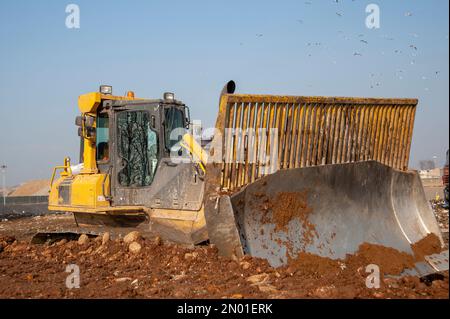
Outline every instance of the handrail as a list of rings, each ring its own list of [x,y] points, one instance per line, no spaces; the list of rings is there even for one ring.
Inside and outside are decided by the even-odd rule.
[[[70,164],[70,158],[68,157],[67,156],[64,160],[64,165],[54,167],[53,170],[51,179],[50,184],[50,188],[52,187],[55,176],[58,169],[64,169],[65,173],[60,175],[63,176],[67,176],[69,177],[73,175],[72,172],[72,170]]]

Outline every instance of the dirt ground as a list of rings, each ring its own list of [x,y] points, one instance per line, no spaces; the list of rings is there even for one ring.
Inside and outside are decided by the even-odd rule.
[[[129,229],[111,234],[111,239],[99,237],[89,239],[84,242],[64,240],[42,245],[30,244],[31,236],[39,229],[56,230],[74,226],[72,216],[63,214],[26,218],[0,223],[0,298],[215,298],[428,298],[449,298],[449,282],[448,271],[423,278],[412,277],[394,278],[382,275],[379,289],[366,287],[366,265],[374,261],[381,263],[389,256],[397,256],[398,253],[372,246],[361,247],[358,253],[343,260],[333,260],[305,254],[287,266],[275,269],[269,266],[266,261],[247,256],[240,260],[232,260],[220,257],[212,244],[190,248],[172,244],[141,230],[141,236],[134,240],[134,244],[125,243]],[[65,269],[70,264],[78,265],[80,272],[80,288],[68,289],[65,282],[72,274]],[[448,241],[448,210],[443,210],[435,202],[433,207],[440,225]]]

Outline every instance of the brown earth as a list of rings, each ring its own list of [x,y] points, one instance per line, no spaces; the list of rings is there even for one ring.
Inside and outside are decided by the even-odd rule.
[[[125,228],[121,232],[111,233],[112,240],[103,246],[100,240],[90,240],[87,244],[79,245],[77,241],[61,242],[43,245],[29,244],[31,236],[40,230],[62,230],[74,227],[73,217],[69,214],[62,214],[19,219],[0,223],[0,298],[449,298],[449,288],[448,271],[421,279],[416,277],[392,278],[386,274],[397,274],[424,256],[439,251],[440,247],[436,236],[431,235],[412,246],[415,256],[411,256],[386,247],[368,244],[361,245],[357,253],[348,256],[343,260],[334,260],[304,253],[284,267],[271,268],[266,261],[246,256],[240,261],[220,257],[213,246],[198,246],[192,249],[161,241],[149,232],[140,230],[144,237],[138,240],[143,249],[134,255],[121,238],[131,230]],[[65,269],[70,263],[80,266],[81,285],[80,289],[68,289],[65,284],[68,274]],[[366,288],[367,273],[365,268],[370,264],[378,264],[381,274],[381,285],[379,289]],[[440,226],[448,227],[448,211],[435,210]],[[290,202],[287,208],[300,204]]]
[[[441,243],[439,239],[435,234],[431,233],[421,240],[411,246],[415,256],[416,261],[421,261],[425,260],[424,256],[431,255],[437,253],[441,251]]]
[[[361,247],[358,253],[341,261],[303,254],[287,267],[271,268],[266,261],[247,256],[239,261],[220,257],[213,246],[200,246],[188,248],[162,241],[158,238],[148,237],[137,239],[143,250],[135,254],[130,252],[127,246],[119,236],[103,245],[100,240],[91,239],[88,243],[81,245],[76,241],[62,241],[49,245],[35,245],[29,243],[30,232],[26,230],[34,222],[32,218],[11,222],[0,231],[0,267],[0,298],[448,298],[448,272],[422,280],[416,277],[398,279],[382,277],[380,289],[370,289],[366,287],[366,265],[379,262],[382,273],[395,272],[406,265],[399,263],[385,268],[386,259],[390,261],[397,252],[371,245]],[[66,267],[70,264],[79,265],[81,283],[79,289],[68,289],[65,284],[68,274]],[[40,225],[69,223],[68,215],[39,217]],[[12,230],[19,234],[20,241],[6,235],[12,235]]]

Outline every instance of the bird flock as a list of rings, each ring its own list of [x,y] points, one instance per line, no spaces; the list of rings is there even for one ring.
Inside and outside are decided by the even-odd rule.
[[[410,59],[409,65],[413,67],[416,63],[415,57],[417,57],[419,50],[418,46],[411,41],[408,48],[396,48],[392,50],[395,55],[400,55]],[[372,89],[382,86],[381,79],[382,74],[376,75],[372,72],[369,77],[371,80],[369,84],[371,89]],[[370,47],[369,41],[365,38],[365,34],[358,34],[357,37],[360,43],[366,47]],[[328,48],[321,42],[307,42],[306,46],[311,48],[315,47]],[[405,70],[399,69],[395,71],[395,77],[400,80],[403,80],[405,75]],[[345,35],[343,31],[339,30],[338,32],[338,36],[345,40],[352,40],[351,36]],[[353,57],[363,57],[363,51],[359,50],[353,50]],[[387,35],[382,35],[381,38],[387,41],[395,41],[395,38]],[[345,16],[343,10],[337,10],[335,13],[337,17],[341,18]],[[306,18],[296,19],[297,23],[302,25],[307,23]],[[405,11],[404,17],[409,18],[413,16],[413,12],[409,11]],[[415,39],[419,38],[418,33],[410,33],[409,36]],[[256,33],[256,38],[263,38],[263,33]],[[437,77],[442,73],[438,70],[434,72],[434,76]],[[332,0],[335,4],[339,5],[343,0]],[[314,2],[306,1],[304,5],[312,6]],[[307,57],[312,57],[313,53],[308,49]],[[386,57],[386,51],[381,51],[380,54]],[[428,76],[421,76],[422,80],[427,80]],[[337,60],[333,58],[332,63],[337,65]],[[425,88],[424,91],[429,91],[429,88]],[[351,0],[351,2],[355,2],[357,0]],[[240,46],[244,45],[241,41]],[[379,78],[376,81],[375,78]]]

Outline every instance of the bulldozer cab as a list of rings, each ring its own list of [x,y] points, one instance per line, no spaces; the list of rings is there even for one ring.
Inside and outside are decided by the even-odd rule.
[[[170,155],[185,131],[189,121],[185,111],[185,106],[180,102],[169,102],[165,100],[157,101],[142,101],[138,102],[122,101],[105,101],[105,105],[110,107],[100,109],[97,118],[97,138],[96,143],[97,163],[100,170],[111,175],[112,197],[112,203],[117,206],[128,205],[146,205],[147,195],[153,187],[157,172],[161,165],[170,166]],[[105,154],[105,149],[110,154]]]
[[[135,205],[145,205],[148,201],[148,194],[153,187],[155,177],[161,165],[169,166],[174,168],[178,165],[169,164],[171,152],[179,153],[181,149],[178,144],[189,125],[189,113],[186,106],[182,102],[175,100],[173,93],[165,93],[163,99],[135,99],[133,94],[129,93],[127,97],[120,97],[103,95],[95,110],[90,110],[82,116],[93,118],[90,122],[95,122],[90,131],[81,129],[81,139],[87,139],[92,135],[89,145],[95,153],[95,170],[99,173],[110,177],[110,193],[109,200],[113,206]],[[81,143],[81,152],[85,153],[85,143]],[[82,124],[82,118],[77,122]]]

